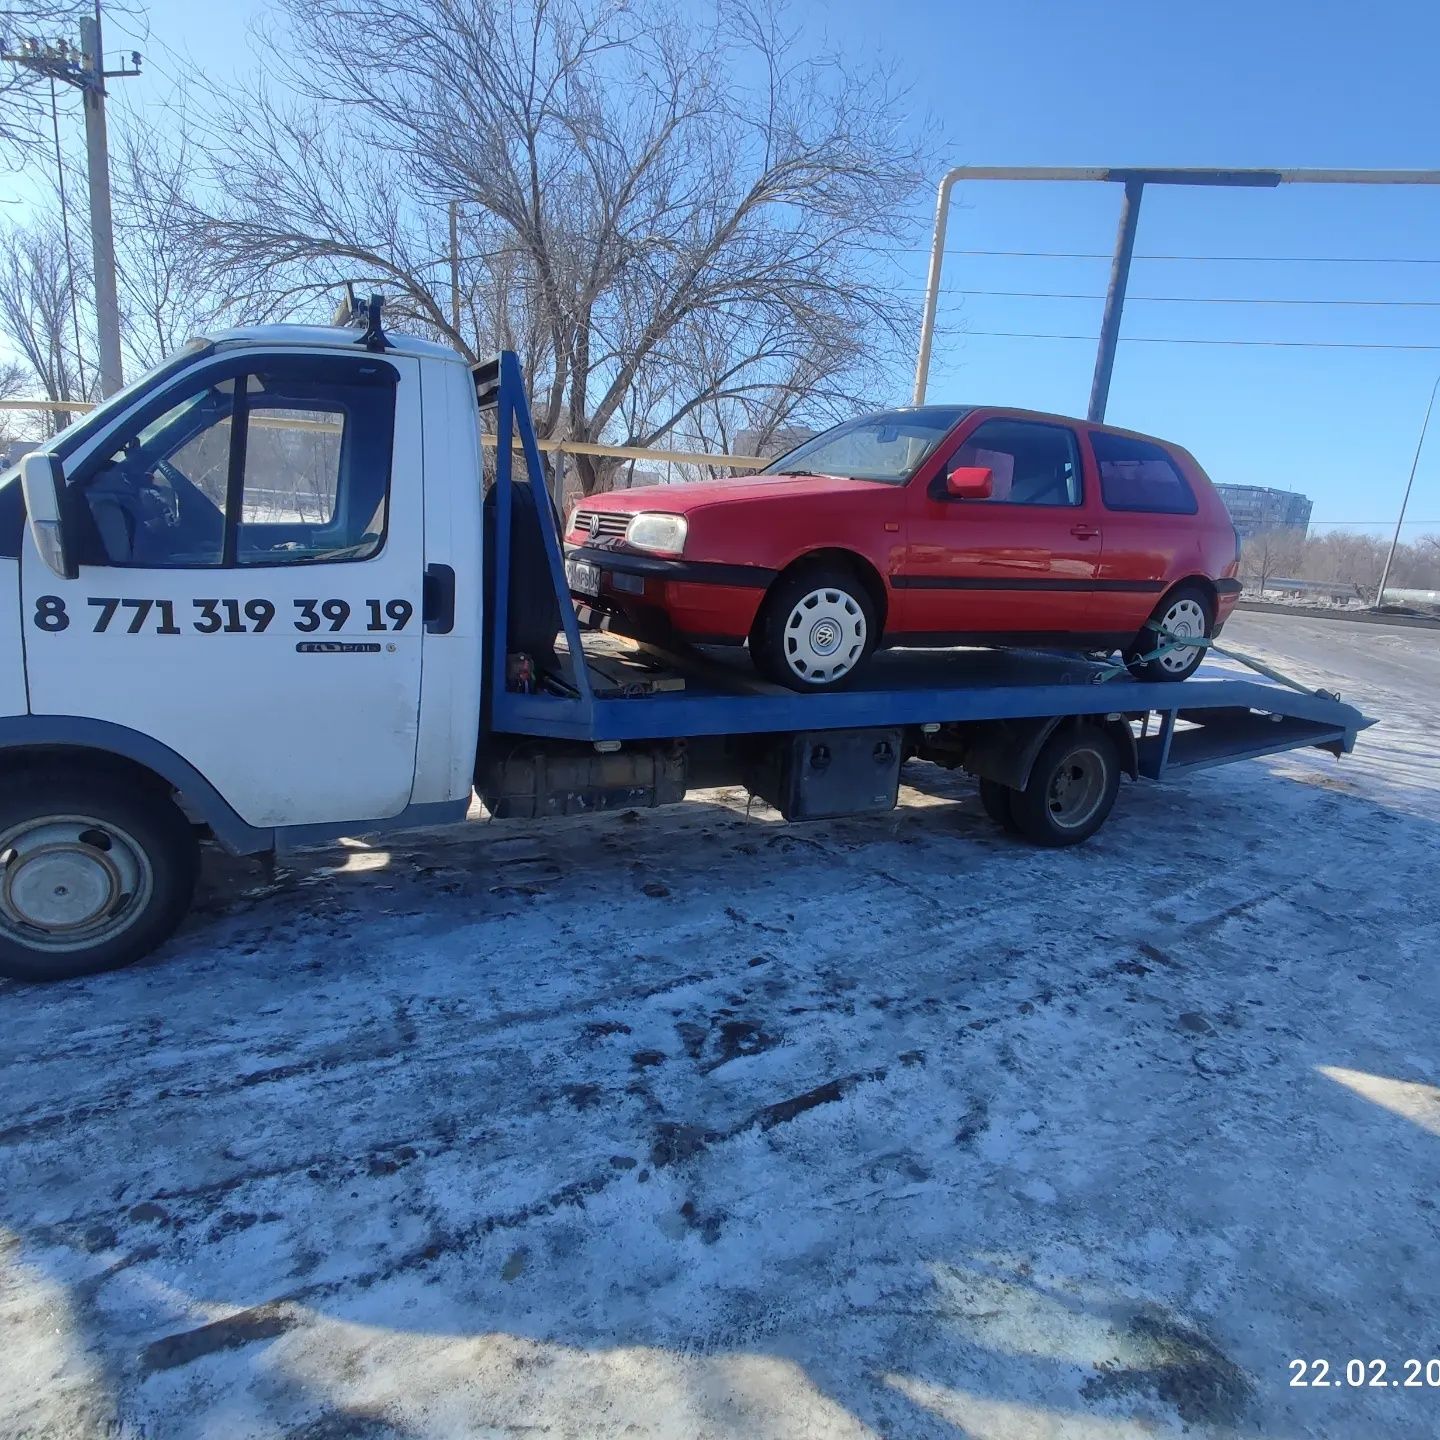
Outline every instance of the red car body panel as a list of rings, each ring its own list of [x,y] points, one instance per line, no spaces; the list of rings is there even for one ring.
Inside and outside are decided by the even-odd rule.
[[[884,644],[1057,643],[1083,648],[1124,645],[1134,640],[1164,593],[1185,579],[1201,579],[1215,596],[1217,629],[1228,618],[1239,592],[1236,536],[1223,503],[1194,459],[1179,447],[1128,432],[1034,412],[986,407],[968,412],[906,483],[902,484],[834,477],[752,477],[606,493],[581,501],[574,514],[670,513],[688,518],[683,558],[659,558],[627,548],[622,535],[595,535],[567,524],[566,551],[601,568],[601,604],[640,621],[660,623],[690,640],[739,643],[749,636],[769,586],[783,570],[806,557],[836,551],[865,573],[883,606]],[[997,418],[1066,427],[1076,438],[1082,484],[1080,504],[1012,504],[954,499],[943,489],[947,466],[981,424]],[[1155,513],[1106,507],[1090,435],[1098,431],[1160,446],[1195,495],[1195,514]]]

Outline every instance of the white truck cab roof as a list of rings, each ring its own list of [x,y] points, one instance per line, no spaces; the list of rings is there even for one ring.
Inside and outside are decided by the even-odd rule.
[[[279,346],[303,348],[331,348],[352,351],[360,344],[360,332],[354,327],[345,327],[275,323],[226,329],[195,337],[198,341],[219,347],[250,346]],[[391,353],[466,365],[464,357],[447,345],[417,337],[387,332],[385,338]]]

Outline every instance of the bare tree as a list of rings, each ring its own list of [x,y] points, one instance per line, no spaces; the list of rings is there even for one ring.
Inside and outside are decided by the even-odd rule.
[[[1302,567],[1304,578],[1355,586],[1360,593],[1373,599],[1383,567],[1386,545],[1378,536],[1333,530],[1312,535],[1307,539]]]
[[[228,316],[226,298],[214,292],[212,261],[191,219],[190,179],[195,163],[185,125],[176,126],[172,140],[163,142],[154,130],[132,116],[117,131],[118,144],[113,162],[117,181],[114,219],[124,347],[130,360],[145,369],[177,350],[186,340]]]
[[[74,349],[76,296],[70,282],[64,243],[55,222],[43,219],[27,227],[16,227],[0,234],[0,331],[25,361],[46,398],[55,401],[87,399],[85,379],[94,375]],[[70,422],[71,412],[53,412],[49,432]]]
[[[727,0],[707,19],[676,0],[489,0],[285,0],[290,30],[272,41],[272,70],[305,104],[282,103],[272,82],[218,104],[196,219],[239,304],[294,312],[345,275],[383,281],[410,320],[473,355],[504,343],[518,346],[531,376],[538,427],[548,436],[649,445],[685,429],[713,425],[724,406],[761,410],[854,402],[910,325],[909,305],[876,278],[875,246],[903,233],[902,210],[924,173],[921,150],[890,77],[807,53],[764,0]],[[463,253],[459,324],[450,313],[445,210],[458,202]],[[603,462],[574,458],[585,494],[605,483]]]
[[[28,367],[18,362],[0,362],[0,400],[29,398],[33,385]],[[26,413],[0,409],[0,454],[5,451],[16,441],[27,437],[22,434],[23,422],[19,418]]]
[[[1305,535],[1293,528],[1277,527],[1259,531],[1244,538],[1241,550],[1241,573],[1258,592],[1263,592],[1272,578],[1285,571],[1292,577],[1298,572],[1305,549]]]

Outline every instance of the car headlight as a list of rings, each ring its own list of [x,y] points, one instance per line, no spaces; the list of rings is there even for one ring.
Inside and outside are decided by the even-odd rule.
[[[678,556],[682,555],[687,535],[688,523],[685,517],[671,514],[643,512],[636,515],[630,520],[625,537],[628,546],[657,554]]]

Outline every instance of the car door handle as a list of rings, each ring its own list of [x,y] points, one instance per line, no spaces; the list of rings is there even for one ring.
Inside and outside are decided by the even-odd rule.
[[[1072,526],[1070,532],[1074,537],[1083,539],[1096,538],[1101,534],[1098,527],[1082,523]]]

